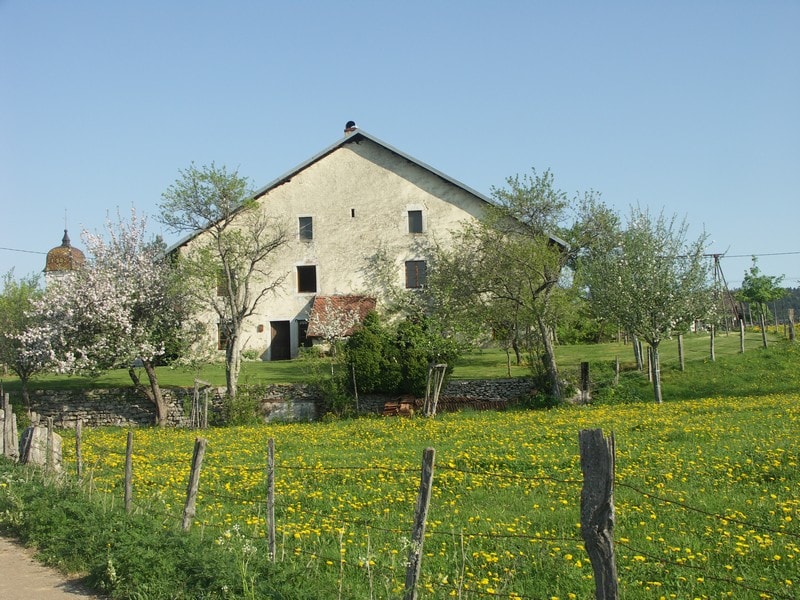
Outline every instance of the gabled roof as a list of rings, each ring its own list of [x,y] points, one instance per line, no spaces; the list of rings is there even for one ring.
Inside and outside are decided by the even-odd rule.
[[[305,161],[258,190],[253,194],[256,199],[290,180],[298,173],[340,148],[352,143],[357,143],[363,140],[368,140],[428,171],[446,181],[486,202],[491,203],[489,198],[455,179],[401,151],[360,129],[356,129],[351,133],[346,135],[327,148]]]
[[[397,149],[360,129],[354,129],[352,133],[347,134],[331,145],[254,192],[253,198],[257,199],[277,187],[288,182],[299,173],[313,164],[327,156],[336,150],[352,143],[357,143],[364,140],[368,140],[422,168],[487,203],[492,204],[492,202],[488,197],[426,164]],[[167,254],[182,246],[206,230],[198,230],[187,235],[172,245],[166,250]]]
[[[431,173],[481,200],[491,205],[496,205],[490,198],[440,171],[384,142],[361,129],[354,129],[351,133],[347,133],[337,141],[312,157],[301,163],[263,187],[254,192],[253,199],[257,199],[275,188],[288,182],[296,175],[308,167],[348,144],[357,143],[364,140],[368,140]],[[199,230],[189,234],[169,247],[166,251],[167,254],[182,246],[204,231]],[[551,240],[561,246],[566,248],[567,244],[559,238],[550,234]]]

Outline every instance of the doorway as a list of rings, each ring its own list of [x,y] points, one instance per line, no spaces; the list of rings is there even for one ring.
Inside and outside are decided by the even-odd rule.
[[[274,361],[279,360],[287,360],[291,358],[291,346],[290,325],[290,321],[270,321],[271,329],[270,360]]]

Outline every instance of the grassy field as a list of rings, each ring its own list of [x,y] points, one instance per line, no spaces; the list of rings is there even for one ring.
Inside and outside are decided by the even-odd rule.
[[[800,416],[797,393],[727,393],[720,386],[715,394],[696,400],[560,408],[548,411],[468,412],[430,419],[376,418],[340,422],[214,429],[203,433],[209,440],[194,530],[237,553],[246,546],[265,554],[265,456],[268,437],[276,440],[278,571],[296,587],[293,598],[395,598],[401,596],[423,448],[436,449],[436,472],[422,567],[421,598],[592,598],[592,571],[580,538],[579,517],[581,481],[577,437],[580,428],[599,428],[615,434],[617,447],[616,506],[617,565],[624,598],[796,598],[800,557],[800,450],[797,445]],[[179,523],[195,432],[143,429],[135,431],[134,484],[137,510],[160,518],[167,528]],[[125,431],[108,429],[88,432],[82,445],[94,489],[121,501]],[[772,378],[771,367],[788,375],[797,390],[797,348],[787,347],[722,359],[711,368],[732,387],[753,378],[752,389]],[[250,562],[246,576],[259,583],[266,574]],[[65,460],[74,461],[73,445],[67,438]]]
[[[615,543],[621,597],[632,599],[798,598],[800,581],[800,450],[797,431],[800,426],[798,347],[786,344],[738,355],[738,337],[733,346],[713,363],[699,355],[708,338],[692,340],[698,354],[685,374],[666,364],[665,404],[631,400],[640,392],[649,399],[649,384],[639,372],[627,372],[625,402],[563,407],[545,411],[467,412],[424,418],[365,418],[340,422],[209,429],[201,434],[208,439],[194,526],[189,536],[178,533],[195,432],[138,428],[134,436],[134,514],[126,518],[121,511],[126,430],[102,429],[85,432],[82,446],[86,475],[79,488],[91,495],[65,501],[46,499],[37,512],[17,489],[33,478],[0,464],[0,528],[18,532],[56,563],[92,572],[95,581],[117,598],[401,598],[424,447],[437,451],[433,491],[424,546],[419,597],[425,599],[467,598],[586,599],[594,597],[593,573],[579,532],[581,476],[577,438],[581,428],[600,428],[615,435],[617,451]],[[266,446],[269,438],[275,439],[277,562],[269,563],[266,545]],[[598,366],[631,347],[583,348],[561,364],[589,359]],[[75,472],[74,432],[65,431],[64,458],[69,472]],[[138,518],[156,527],[144,534],[132,525]],[[474,360],[502,361],[503,356],[486,352]],[[87,518],[84,507],[100,503],[102,511]],[[187,560],[190,543],[198,547]]]
[[[608,368],[618,355],[624,368],[633,368],[633,350],[631,344],[608,343],[591,345],[557,346],[558,366],[568,378],[577,382],[580,362],[585,361]],[[452,377],[456,379],[480,379],[509,377],[522,377],[531,375],[528,364],[508,365],[506,353],[498,349],[484,349],[463,356],[455,366]],[[243,363],[240,384],[249,385],[268,383],[294,383],[307,381],[314,359],[300,359],[270,362],[252,361]],[[43,375],[34,378],[30,387],[41,389],[79,389],[130,386],[131,382],[126,370],[115,370],[94,377]],[[218,363],[197,368],[161,367],[157,369],[160,384],[167,387],[173,386],[192,387],[195,377],[223,387],[225,383],[224,364]],[[685,359],[688,364],[702,363],[709,358],[709,337],[705,334],[685,336]],[[716,355],[720,358],[737,354],[739,350],[739,335],[722,333],[716,337]],[[663,341],[661,347],[662,367],[665,371],[678,368],[677,339]],[[745,338],[746,351],[761,348],[761,333],[748,331]],[[13,393],[19,389],[18,381],[12,374],[3,378],[4,387]],[[777,336],[772,334],[769,338],[775,343]]]

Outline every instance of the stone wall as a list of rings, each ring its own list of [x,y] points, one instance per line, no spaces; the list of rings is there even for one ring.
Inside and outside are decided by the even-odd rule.
[[[510,401],[529,395],[534,391],[532,381],[528,378],[511,378],[507,379],[479,380],[464,380],[450,381],[443,389],[441,394],[442,398],[467,398],[479,400]]]
[[[478,380],[451,380],[443,388],[440,395],[440,401],[443,407],[474,407],[486,405],[491,405],[502,408],[522,397],[530,395],[534,390],[530,378],[510,378],[508,379]],[[382,395],[364,395],[359,398],[359,411],[367,413],[382,413],[385,403],[396,398]]]
[[[79,418],[88,426],[144,426],[153,424],[155,417],[154,407],[150,402],[130,388],[117,389],[74,391],[37,390],[31,392],[31,408],[43,418],[52,417],[56,426],[73,428]],[[265,421],[313,421],[322,416],[322,399],[311,386],[300,384],[273,384],[262,389],[261,412]],[[531,392],[531,380],[518,378],[500,380],[452,381],[442,390],[441,399],[482,401],[505,404]],[[166,388],[162,391],[168,406],[168,425],[178,427],[189,426],[193,389]],[[222,418],[224,388],[212,388],[209,392],[209,420]],[[360,412],[382,412],[385,402],[394,398],[370,395],[359,398]]]
[[[81,419],[85,425],[92,427],[107,426],[131,426],[152,425],[155,420],[155,408],[148,400],[130,388],[114,389],[72,390],[67,391],[45,390],[35,390],[30,393],[31,409],[43,418],[52,417],[56,426],[63,428],[74,428],[77,420]],[[189,415],[184,415],[184,403],[190,408],[193,390],[173,389],[163,389],[163,394],[168,406],[168,425],[173,426],[183,426],[187,424]]]

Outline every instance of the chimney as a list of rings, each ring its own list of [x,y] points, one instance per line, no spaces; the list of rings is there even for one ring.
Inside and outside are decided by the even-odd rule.
[[[355,122],[351,120],[346,123],[344,131],[344,136],[348,136],[357,130],[357,127]]]

